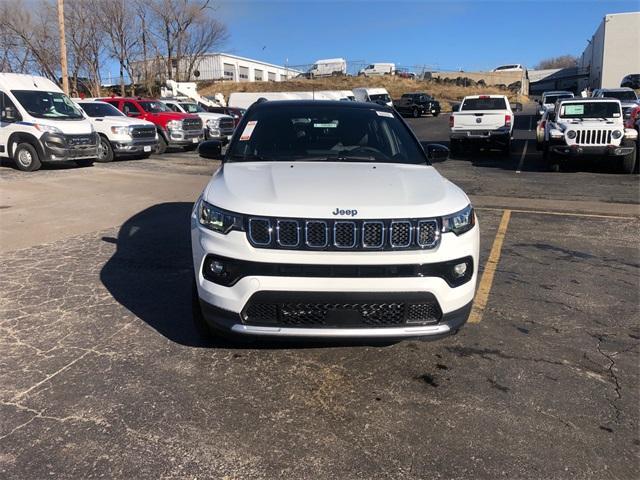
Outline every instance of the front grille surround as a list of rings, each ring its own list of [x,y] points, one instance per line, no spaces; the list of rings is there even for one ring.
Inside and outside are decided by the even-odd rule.
[[[182,126],[183,130],[188,131],[193,131],[202,130],[203,128],[203,123],[201,119],[199,118],[184,118],[182,121]]]
[[[413,219],[382,219],[344,220],[249,217],[245,224],[248,239],[251,245],[257,248],[300,250],[363,251],[383,250],[388,251],[433,249],[438,247],[441,239],[441,221],[435,218]],[[267,235],[267,230],[274,233]]]
[[[580,145],[597,145],[604,146],[612,144],[612,134],[613,130],[607,129],[575,129],[576,135],[575,144]]]
[[[155,127],[151,126],[133,126],[130,131],[132,138],[137,139],[155,139],[156,131]]]

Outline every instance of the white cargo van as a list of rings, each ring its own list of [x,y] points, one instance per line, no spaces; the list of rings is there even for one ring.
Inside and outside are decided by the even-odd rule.
[[[319,60],[315,62],[307,73],[307,76],[311,78],[327,76],[331,76],[346,75],[347,71],[347,67],[346,60],[342,58],[336,58],[330,59]]]
[[[358,73],[359,75],[364,76],[369,76],[390,75],[394,74],[395,70],[395,63],[373,63],[362,69]]]
[[[54,82],[42,77],[22,74],[0,73],[0,156],[12,159],[20,170],[31,171],[39,169],[42,162],[53,162],[73,160],[80,166],[90,166],[97,157],[99,138],[92,126],[72,100],[67,97]]]
[[[354,88],[353,91],[356,101],[363,102],[377,103],[378,104],[393,107],[393,104],[390,96],[388,92],[385,88],[370,88],[360,87],[358,88]]]

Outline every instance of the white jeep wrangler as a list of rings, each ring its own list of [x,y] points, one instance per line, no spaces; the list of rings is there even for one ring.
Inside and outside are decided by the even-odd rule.
[[[542,146],[545,158],[549,163],[552,170],[559,171],[561,161],[568,159],[593,157],[615,162],[626,173],[634,173],[636,158],[635,154],[636,130],[625,128],[620,100],[605,98],[575,98],[561,100],[556,104],[555,113],[545,125],[544,137]]]
[[[442,337],[456,332],[468,319],[475,290],[478,267],[479,228],[473,208],[463,191],[444,178],[430,164],[430,159],[446,157],[447,147],[428,145],[426,153],[401,116],[391,109],[371,103],[328,101],[263,101],[248,108],[223,158],[223,163],[196,202],[190,219],[194,276],[194,317],[202,332],[261,336],[335,338],[377,338]],[[221,159],[221,142],[210,141],[200,144],[200,156]]]

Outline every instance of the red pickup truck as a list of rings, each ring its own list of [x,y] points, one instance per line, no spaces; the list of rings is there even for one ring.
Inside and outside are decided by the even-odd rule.
[[[135,97],[112,97],[99,99],[114,106],[128,116],[146,120],[155,124],[158,132],[159,139],[157,153],[161,154],[165,152],[168,146],[183,147],[187,150],[195,150],[204,137],[203,124],[199,116],[190,114],[175,112],[169,108],[162,102],[155,99]]]

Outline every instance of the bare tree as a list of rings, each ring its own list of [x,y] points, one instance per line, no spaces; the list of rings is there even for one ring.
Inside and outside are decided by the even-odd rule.
[[[554,57],[546,59],[541,60],[534,68],[542,70],[547,69],[552,69],[569,68],[577,66],[577,57],[570,55],[561,55],[563,56]]]

